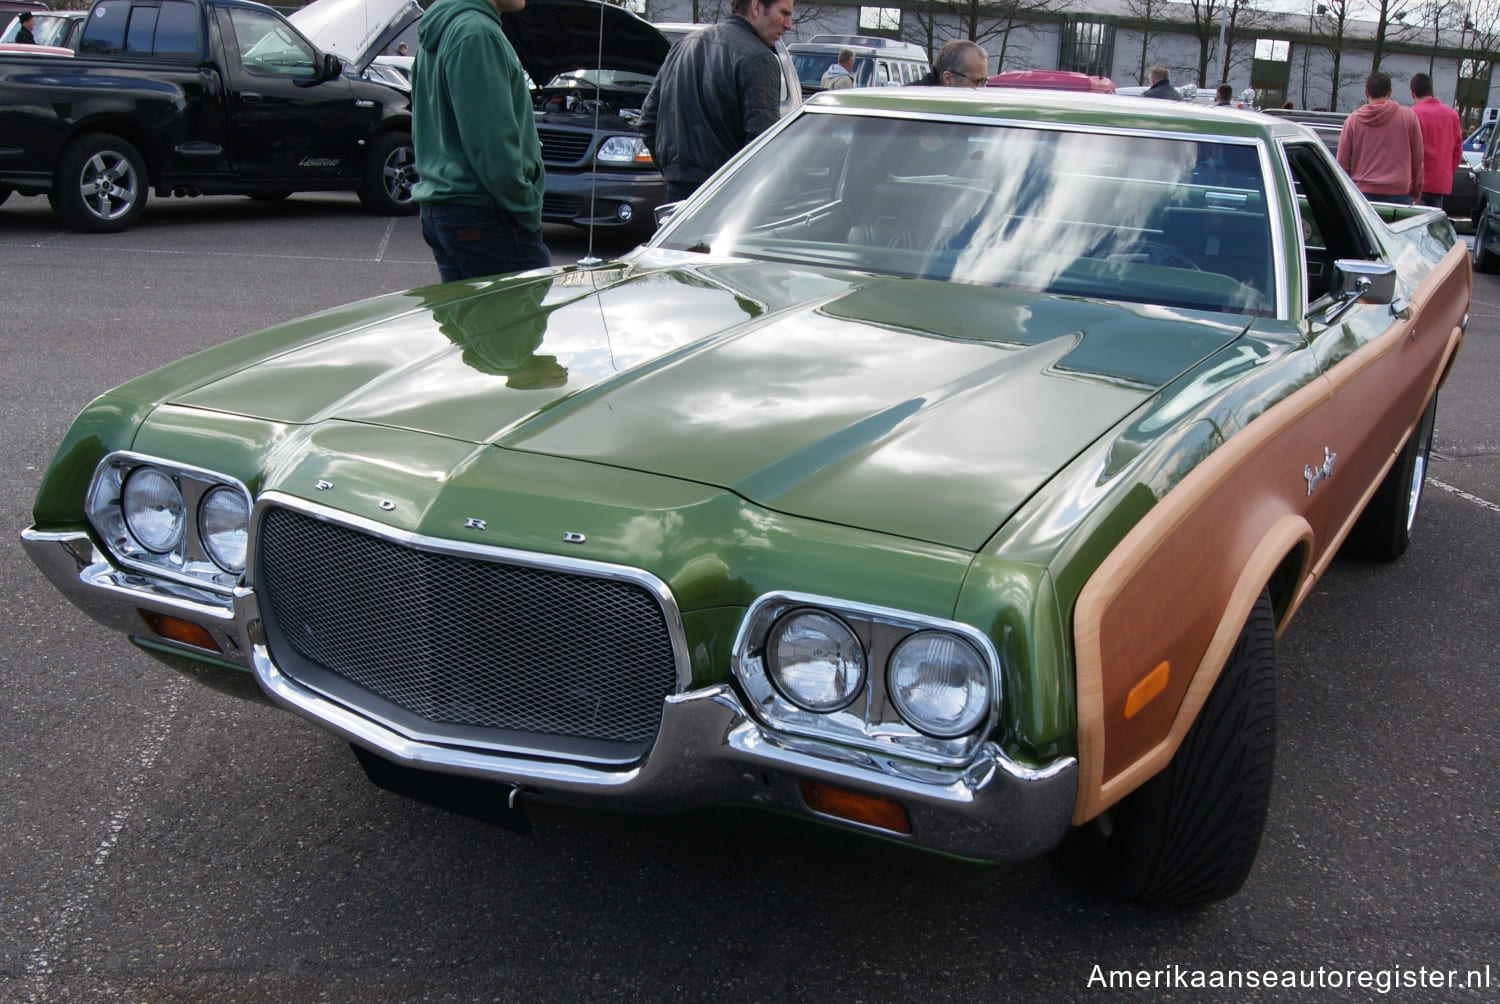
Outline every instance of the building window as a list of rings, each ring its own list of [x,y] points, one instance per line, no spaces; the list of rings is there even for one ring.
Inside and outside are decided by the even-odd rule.
[[[1257,39],[1255,44],[1250,83],[1255,92],[1255,103],[1262,107],[1279,107],[1286,100],[1290,69],[1290,41],[1282,39]]]
[[[1486,106],[1491,84],[1492,64],[1485,58],[1465,58],[1461,64],[1457,98],[1457,104],[1464,112]]]
[[[893,7],[875,7],[861,6],[859,14],[859,29],[863,32],[896,33],[900,31],[901,19],[901,8]]]
[[[1113,72],[1115,33],[1115,25],[1096,21],[1078,20],[1064,22],[1061,28],[1058,69],[1108,77]]]

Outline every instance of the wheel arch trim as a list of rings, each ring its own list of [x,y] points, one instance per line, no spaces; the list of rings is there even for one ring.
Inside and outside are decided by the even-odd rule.
[[[1191,670],[1191,677],[1166,734],[1125,768],[1105,778],[1106,715],[1102,673],[1084,674],[1085,663],[1102,668],[1098,631],[1079,631],[1079,791],[1072,822],[1076,825],[1093,818],[1163,769],[1181,744],[1217,680],[1260,594],[1276,579],[1301,584],[1307,581],[1313,537],[1312,526],[1301,515],[1286,513],[1274,521],[1245,560],[1199,661]],[[1119,589],[1091,593],[1087,588],[1079,603],[1079,620],[1099,623],[1105,606],[1118,595]],[[1295,606],[1289,597],[1273,597],[1279,629]],[[1128,576],[1105,576],[1122,588]],[[1091,658],[1085,658],[1085,641],[1092,647]],[[1295,569],[1294,577],[1283,574],[1287,566]]]

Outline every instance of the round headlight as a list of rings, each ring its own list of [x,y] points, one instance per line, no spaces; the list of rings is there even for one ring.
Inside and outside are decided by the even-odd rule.
[[[160,470],[144,466],[131,473],[124,483],[121,496],[121,506],[126,526],[135,540],[148,551],[162,553],[172,551],[182,539],[185,521],[185,503],[174,481]]]
[[[971,731],[986,719],[990,706],[990,686],[985,662],[970,644],[955,636],[938,631],[923,631],[910,635],[897,646],[890,659],[888,684],[891,697],[902,717],[919,731],[940,738],[955,738]]]
[[[816,610],[799,610],[782,617],[771,629],[766,644],[767,668],[773,681],[784,696],[801,708],[820,713],[837,711],[850,703],[863,687],[865,672],[865,654],[853,631],[837,617]]]
[[[249,511],[247,502],[241,492],[227,486],[218,486],[206,493],[200,505],[199,518],[199,531],[206,552],[216,565],[228,572],[237,574],[244,571],[247,550]]]

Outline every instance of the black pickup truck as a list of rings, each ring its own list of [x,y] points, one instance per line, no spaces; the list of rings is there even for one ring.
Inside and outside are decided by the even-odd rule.
[[[359,76],[365,67],[348,67],[336,54],[321,52],[274,9],[247,0],[95,0],[74,55],[0,53],[0,203],[12,192],[47,195],[56,214],[71,229],[110,233],[128,228],[141,214],[149,195],[242,194],[273,201],[298,191],[354,190],[370,211],[390,215],[415,213],[409,93]],[[391,39],[368,39],[372,55]]]

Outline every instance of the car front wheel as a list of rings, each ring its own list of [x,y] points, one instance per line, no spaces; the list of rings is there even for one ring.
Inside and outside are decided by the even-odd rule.
[[[1262,592],[1209,696],[1178,750],[1161,772],[1090,823],[1089,853],[1095,876],[1108,891],[1121,898],[1174,905],[1194,905],[1222,899],[1236,893],[1248,875],[1257,853],[1269,802],[1275,747],[1274,616],[1269,592]]]
[[[412,198],[412,189],[418,178],[415,169],[414,149],[409,134],[393,132],[382,135],[372,144],[364,176],[359,189],[360,200],[367,209],[377,214],[395,216],[412,214],[418,210],[418,205]]]
[[[106,134],[88,134],[77,139],[63,152],[55,177],[51,203],[64,224],[73,229],[93,233],[117,232],[128,228],[144,210],[148,195],[148,185],[144,159],[132,144],[119,137]]]

